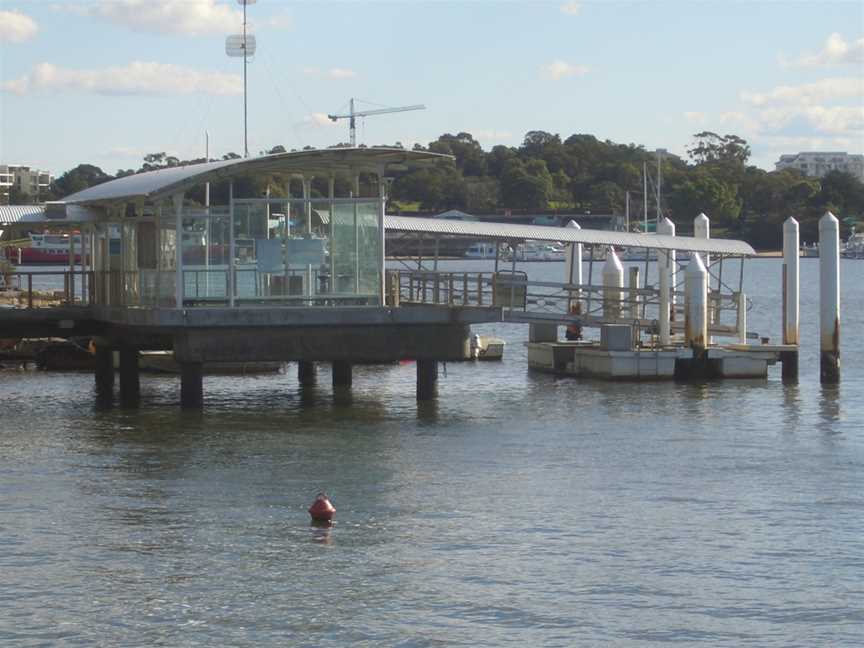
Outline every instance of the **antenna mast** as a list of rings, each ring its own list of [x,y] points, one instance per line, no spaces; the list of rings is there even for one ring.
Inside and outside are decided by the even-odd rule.
[[[244,131],[244,157],[249,157],[248,140],[247,97],[247,68],[248,58],[254,55],[256,50],[256,41],[255,36],[247,33],[247,24],[246,9],[247,5],[253,4],[258,0],[236,0],[243,6],[243,12],[242,33],[239,35],[228,36],[226,40],[226,54],[230,57],[243,57],[243,109]]]

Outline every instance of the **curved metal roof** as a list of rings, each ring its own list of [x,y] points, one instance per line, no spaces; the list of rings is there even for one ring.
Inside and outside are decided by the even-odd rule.
[[[593,245],[609,245],[621,247],[637,247],[664,250],[678,250],[705,253],[745,256],[755,255],[755,251],[747,242],[728,239],[704,239],[652,234],[638,234],[613,231],[502,223],[487,223],[400,216],[385,216],[385,228],[390,231],[396,231],[480,238],[502,241],[517,241],[532,240]]]
[[[161,169],[120,178],[94,186],[66,197],[62,202],[81,204],[100,204],[140,199],[151,200],[163,198],[200,184],[253,173],[275,173],[302,174],[306,176],[320,176],[343,172],[376,172],[383,166],[384,172],[404,170],[408,168],[432,164],[444,160],[452,160],[452,156],[420,151],[385,148],[335,148],[282,153],[252,158],[225,160]]]

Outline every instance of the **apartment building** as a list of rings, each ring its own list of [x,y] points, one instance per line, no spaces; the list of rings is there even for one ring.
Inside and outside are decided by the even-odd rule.
[[[797,154],[781,155],[779,161],[775,163],[776,170],[791,168],[798,170],[808,176],[815,177],[822,177],[831,171],[836,170],[846,172],[864,182],[864,154],[849,154],[845,152],[801,152]]]
[[[20,191],[29,195],[35,200],[39,199],[40,195],[46,193],[53,179],[50,172],[33,168],[25,165],[8,165],[2,164],[0,168],[0,204],[8,204],[10,190],[14,187]]]

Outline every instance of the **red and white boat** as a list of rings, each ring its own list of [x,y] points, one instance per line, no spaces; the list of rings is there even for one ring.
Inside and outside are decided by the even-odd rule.
[[[40,264],[69,265],[69,255],[70,235],[57,233],[30,233],[29,238],[29,244],[25,244],[19,247],[9,246],[5,248],[6,257],[14,264]],[[80,264],[82,257],[82,244],[80,234],[74,234],[72,238],[75,249],[75,264]]]

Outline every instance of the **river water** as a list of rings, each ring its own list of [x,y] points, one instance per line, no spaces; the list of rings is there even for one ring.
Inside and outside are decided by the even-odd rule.
[[[507,340],[504,363],[449,363],[440,378],[438,402],[417,407],[413,364],[356,367],[351,394],[333,394],[327,367],[320,367],[318,387],[300,388],[293,365],[284,374],[254,377],[206,377],[204,413],[180,412],[178,379],[143,375],[141,409],[96,411],[91,374],[0,371],[0,644],[17,646],[90,645],[119,646],[572,646],[576,645],[861,646],[864,634],[864,261],[842,261],[842,384],[823,388],[818,381],[818,259],[802,259],[802,372],[798,385],[782,385],[777,365],[765,381],[726,381],[700,385],[611,383],[562,378],[526,371],[523,326],[478,326]],[[777,341],[780,331],[780,261],[749,261],[745,288],[755,302],[749,327]],[[310,527],[306,509],[320,488],[329,492],[339,512],[330,529]],[[531,278],[563,274],[562,264],[533,264]]]

